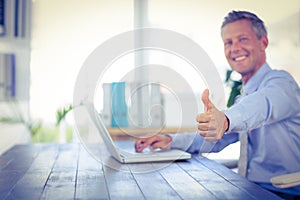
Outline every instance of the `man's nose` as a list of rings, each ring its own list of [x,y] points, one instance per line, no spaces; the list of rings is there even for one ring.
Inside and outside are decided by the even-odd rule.
[[[240,50],[241,48],[240,43],[236,41],[237,42],[233,42],[231,46],[231,50],[232,52],[236,52]]]

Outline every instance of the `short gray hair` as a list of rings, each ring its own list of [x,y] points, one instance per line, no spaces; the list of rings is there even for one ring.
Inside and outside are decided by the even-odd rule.
[[[263,21],[258,17],[254,14],[250,12],[246,11],[231,11],[225,18],[224,16],[224,20],[222,24],[221,29],[228,24],[239,20],[249,20],[251,23],[254,31],[258,39],[261,39],[262,36],[267,35],[267,31]]]

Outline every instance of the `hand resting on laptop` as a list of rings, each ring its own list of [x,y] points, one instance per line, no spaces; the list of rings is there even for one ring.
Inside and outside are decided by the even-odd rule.
[[[135,148],[136,152],[142,152],[145,148],[149,147],[150,150],[160,149],[165,150],[170,148],[171,147],[172,139],[170,136],[166,135],[157,135],[147,138],[142,138],[138,139],[135,143]]]

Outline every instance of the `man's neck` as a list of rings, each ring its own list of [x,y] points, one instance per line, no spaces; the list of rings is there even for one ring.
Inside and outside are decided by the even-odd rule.
[[[243,85],[244,85],[249,81],[251,77],[253,77],[258,70],[262,67],[265,62],[265,61],[263,62],[259,65],[257,66],[260,66],[251,71],[247,73],[243,74],[241,74],[242,78]]]

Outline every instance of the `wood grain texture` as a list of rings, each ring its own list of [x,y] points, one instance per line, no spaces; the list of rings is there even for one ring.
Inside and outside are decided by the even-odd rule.
[[[17,145],[12,148],[0,156],[0,199],[49,199],[53,200],[60,199],[149,199],[243,199],[279,199],[278,197],[254,184],[225,167],[214,161],[195,155],[189,161],[171,162],[164,162],[133,164],[121,164],[114,160],[103,147],[103,145],[93,144],[84,147],[79,144],[72,143],[68,144],[39,144]]]

